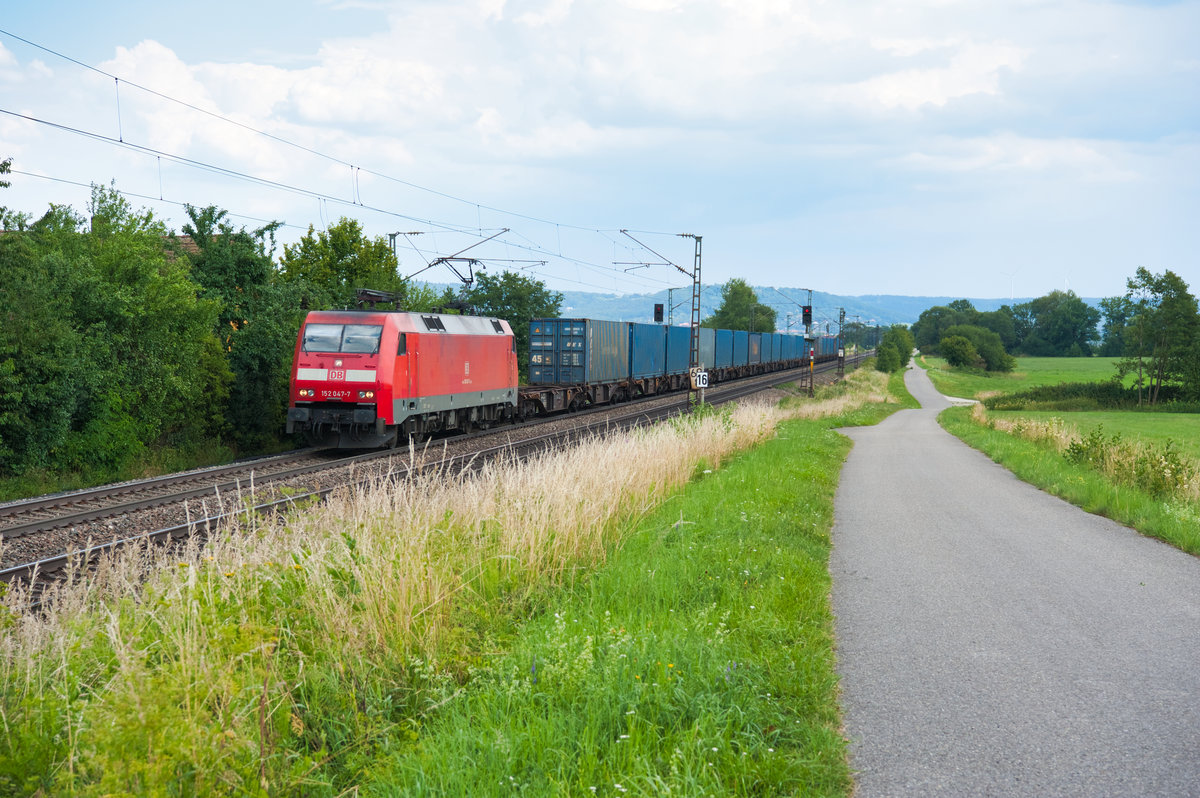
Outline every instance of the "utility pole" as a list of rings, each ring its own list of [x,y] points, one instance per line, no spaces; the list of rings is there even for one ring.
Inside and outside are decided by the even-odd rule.
[[[707,384],[707,373],[703,374],[703,380],[696,379],[702,374],[702,365],[699,360],[700,297],[701,291],[701,267],[702,237],[694,234],[678,234],[682,237],[692,237],[695,242],[694,263],[692,272],[693,284],[689,365],[689,372],[694,375],[689,392],[689,408],[704,403]],[[686,274],[686,270],[676,267]]]
[[[838,322],[839,326],[837,341],[838,367],[838,377],[844,377],[845,371],[845,343],[843,335],[843,330],[845,319],[845,308],[839,308],[839,318]]]
[[[645,249],[662,259],[662,265],[671,265],[683,274],[692,278],[691,329],[689,352],[689,365],[690,387],[688,400],[690,409],[704,402],[708,376],[699,361],[699,341],[702,250],[702,236],[688,233],[677,234],[678,237],[692,238],[695,243],[693,266],[691,271],[684,268],[664,257],[630,234],[628,230],[622,228],[621,233],[637,243]],[[636,263],[618,264],[639,267],[661,264]]]
[[[805,324],[805,339],[809,349],[809,368],[808,391],[809,397],[813,397],[815,392],[815,382],[814,360],[815,339],[812,333],[812,321],[811,316],[812,300],[813,290],[808,288],[808,317]]]

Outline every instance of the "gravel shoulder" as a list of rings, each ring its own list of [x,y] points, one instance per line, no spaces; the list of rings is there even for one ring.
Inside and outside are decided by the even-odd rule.
[[[900,411],[878,426],[843,430],[856,444],[845,465],[837,498],[831,571],[843,704],[858,795],[1200,795],[1200,560],[1100,517],[1089,514],[1021,482],[941,429],[935,415],[950,402],[936,392],[923,371],[911,370],[905,381],[924,409]]]

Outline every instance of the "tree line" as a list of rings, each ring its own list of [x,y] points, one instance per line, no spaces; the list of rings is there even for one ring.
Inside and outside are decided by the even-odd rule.
[[[294,445],[284,434],[292,353],[299,327],[307,311],[352,306],[356,290],[362,286],[395,293],[397,309],[431,311],[454,304],[472,306],[482,314],[508,319],[527,350],[529,318],[558,315],[562,297],[522,274],[480,272],[470,290],[460,295],[406,282],[398,273],[395,253],[382,237],[369,238],[357,221],[344,218],[324,231],[310,230],[276,257],[277,222],[253,230],[232,225],[223,209],[184,206],[188,220],[177,235],[150,211],[135,208],[114,188],[94,187],[85,218],[70,207],[54,205],[38,220],[0,208],[0,346],[0,477],[37,470],[53,473],[88,473],[99,479],[134,471],[156,451],[254,453]]]
[[[993,371],[1011,370],[1015,362],[1009,353],[1033,356],[1071,357],[1096,355],[1119,358],[1116,377],[1120,379],[1132,374],[1139,401],[1154,405],[1167,399],[1200,400],[1200,318],[1197,301],[1185,281],[1169,269],[1157,275],[1142,266],[1127,281],[1124,295],[1100,299],[1099,309],[1091,307],[1071,291],[1055,291],[1026,303],[1003,306],[995,311],[979,311],[966,299],[926,309],[911,328],[915,344],[921,351],[942,354],[953,365],[974,366]]]

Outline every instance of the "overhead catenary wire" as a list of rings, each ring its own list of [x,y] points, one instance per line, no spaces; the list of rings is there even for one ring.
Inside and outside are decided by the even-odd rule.
[[[437,196],[494,212],[541,223],[582,231],[595,232],[594,228],[550,220],[477,202],[374,170],[358,166],[344,159],[271,133],[194,104],[121,77],[48,47],[24,38],[6,29],[0,28],[0,34],[91,71],[114,80],[118,87],[122,83],[151,95],[287,146],[369,175]],[[123,139],[123,130],[117,139]]]
[[[668,285],[668,281],[635,275],[622,275],[618,270],[564,254],[562,248],[562,229],[599,234],[606,237],[617,230],[582,226],[543,218],[473,201],[374,170],[358,166],[344,159],[273,134],[124,78],[0,28],[0,34],[100,75],[113,79],[115,85],[118,123],[117,138],[6,109],[0,112],[35,123],[155,157],[158,163],[160,201],[178,204],[165,199],[162,184],[162,159],[204,171],[273,189],[316,198],[322,220],[326,203],[350,205],[369,211],[422,224],[449,232],[464,234],[471,232],[470,226],[422,218],[367,204],[363,201],[360,178],[362,171],[372,176],[457,202],[473,205],[476,209],[477,230],[482,234],[481,209],[556,227],[556,252],[552,252],[522,234],[517,234],[533,245],[527,246],[514,242],[505,242],[520,249],[573,263],[581,267],[646,284]],[[292,185],[126,141],[121,118],[120,86],[121,82],[137,90],[279,143],[350,168],[352,175],[351,195],[348,199],[325,192]],[[132,192],[121,193],[153,200],[154,198]],[[59,179],[63,183],[81,185],[75,181]],[[297,225],[286,224],[283,226],[304,229]],[[554,279],[564,279],[562,275],[555,273]],[[591,285],[577,280],[569,280],[580,284]]]

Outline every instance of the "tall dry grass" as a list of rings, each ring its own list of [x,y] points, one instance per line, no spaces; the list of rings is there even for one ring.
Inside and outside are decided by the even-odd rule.
[[[1117,435],[1105,436],[1099,429],[1084,435],[1077,427],[1057,417],[1042,421],[1022,418],[999,418],[992,415],[979,403],[972,407],[971,418],[975,423],[1043,445],[1075,462],[1088,465],[1119,483],[1141,488],[1154,495],[1163,495],[1174,500],[1191,503],[1200,502],[1200,462],[1181,454],[1172,447],[1159,446],[1136,440],[1124,439]]]
[[[302,706],[320,692],[314,683],[368,685],[377,669],[413,668],[451,652],[459,642],[462,607],[517,601],[529,593],[566,582],[604,560],[628,520],[648,511],[694,475],[770,437],[783,419],[833,416],[869,402],[887,400],[887,375],[863,369],[819,399],[781,406],[754,401],[619,435],[595,438],[524,461],[486,464],[476,473],[377,480],[366,487],[339,491],[326,502],[283,519],[255,518],[220,529],[202,547],[197,539],[170,553],[150,546],[104,557],[89,574],[81,557],[62,584],[46,595],[41,612],[27,612],[30,595],[18,586],[0,598],[0,713],[10,734],[46,743],[45,761],[67,784],[76,778],[120,790],[155,783],[152,774],[178,760],[194,763],[193,789],[204,791],[223,778],[244,781],[246,761],[263,768],[264,784],[275,741],[283,733],[307,734]],[[123,747],[145,753],[145,775],[113,759]],[[26,749],[29,769],[42,761]],[[331,744],[324,730],[315,750]]]

